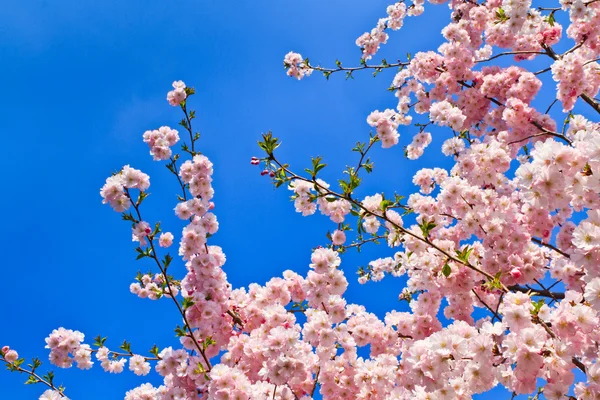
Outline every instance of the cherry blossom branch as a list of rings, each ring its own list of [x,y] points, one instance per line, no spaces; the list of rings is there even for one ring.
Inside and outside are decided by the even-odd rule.
[[[508,51],[510,52],[505,52],[497,54],[486,59],[476,60],[475,63],[478,63],[487,62],[500,57],[502,56],[511,55],[527,54],[548,55],[544,52],[536,51]]]
[[[549,130],[537,122],[535,121],[528,121],[533,125],[540,130],[545,134],[559,138],[565,141],[570,145],[572,144],[570,140],[560,133]],[[485,98],[498,106],[503,107],[507,106],[496,99],[491,97],[485,96]],[[474,88],[476,86],[468,83],[462,80],[458,80],[457,83],[464,87],[470,88]],[[443,73],[445,72],[441,67],[435,67],[436,71]],[[536,136],[542,136],[541,134]]]
[[[537,137],[543,136],[547,136],[549,135],[555,137],[564,141],[570,145],[573,143],[567,137],[559,133],[547,130],[540,125],[536,123],[532,122],[537,127],[542,130],[544,131],[544,132],[528,136],[524,138],[506,143],[509,144],[514,144],[518,143]]]
[[[583,62],[583,66],[585,66],[594,62],[596,62],[600,61],[600,58],[597,58],[589,60],[584,63]]]
[[[363,245],[370,242],[375,242],[382,239],[386,239],[388,238],[384,235],[379,235],[368,239],[364,239],[359,242],[353,243],[349,245],[343,245],[339,247],[341,247],[345,249],[348,248],[359,247],[359,248]]]
[[[499,315],[497,311],[495,311],[482,299],[481,298],[474,289],[471,289],[471,290],[475,295],[480,302],[481,303],[493,314],[495,318],[496,318],[500,321],[502,321],[502,319],[500,315]]]
[[[187,108],[187,102],[183,102],[181,105],[181,108],[185,115],[187,123],[185,124],[180,124],[189,132],[191,144],[191,150],[190,154],[193,156],[196,155],[195,150],[195,141],[198,137],[198,135],[194,135],[193,133],[191,121],[194,117],[194,113],[188,113]]]
[[[392,68],[397,67],[404,67],[409,65],[409,62],[403,62],[399,61],[399,59],[397,63],[389,63],[384,59],[380,65],[369,65],[363,60],[361,66],[355,67],[342,67],[341,61],[336,61],[337,68],[326,68],[319,66],[312,66],[306,59],[306,67],[316,71],[323,72],[327,79],[332,73],[341,72],[346,72],[347,78],[351,77],[353,72],[356,71],[368,69],[373,69],[377,72],[380,72],[384,69]]]
[[[41,377],[36,373],[35,373],[34,369],[30,370],[23,368],[15,363],[7,361],[3,356],[0,356],[1,361],[5,362],[8,369],[29,375],[29,380],[25,383],[41,383],[53,390],[60,395],[61,398],[66,398],[66,395],[64,393],[65,388],[61,387],[56,387],[52,381],[54,376],[50,371],[45,377]]]
[[[163,268],[162,262],[158,259],[153,240],[154,240],[153,235],[149,235],[148,238],[149,245],[152,251],[149,257],[154,260],[159,268],[164,279],[169,292],[169,296],[173,301],[182,317],[186,326],[190,333],[190,337],[195,346],[196,347],[206,363],[209,372],[212,368],[211,364],[206,355],[205,352],[193,335],[193,331],[184,311],[172,291],[170,280],[166,272],[166,268]],[[134,208],[138,217],[138,222],[143,220],[139,209],[139,202],[134,202],[131,197],[129,190],[125,187],[125,191],[130,200],[130,201]]]
[[[559,292],[552,292],[546,289],[541,290],[528,287],[525,287],[517,285],[513,285],[508,287],[509,290],[515,292],[519,292],[527,294],[530,294],[534,296],[546,297],[554,299],[564,299],[566,294]]]
[[[546,243],[542,241],[539,239],[532,237],[531,240],[536,243],[543,246],[551,249],[558,253],[567,258],[570,258],[570,255],[559,249],[553,245],[549,243]]]
[[[182,198],[181,196],[182,201],[187,201],[187,196],[186,185],[181,179],[177,171],[177,167],[176,163],[178,158],[178,154],[175,155],[170,158],[171,163],[167,164],[167,168],[175,175],[182,190]]]
[[[578,367],[585,375],[586,373],[586,368],[584,364],[581,361],[574,357],[572,357],[572,361],[574,365]]]
[[[316,375],[314,382],[313,387],[311,391],[311,397],[313,397],[318,383],[318,380],[320,372],[320,367],[318,367]]]
[[[548,67],[533,73],[535,75],[539,75],[544,73],[547,72],[551,71],[551,67]]]
[[[110,350],[109,351],[109,355],[116,358],[117,357],[132,357],[137,354],[131,352],[125,353],[117,352]],[[161,358],[157,356],[153,357],[150,357],[142,356],[145,360],[146,361],[157,361],[161,360]],[[93,354],[98,352],[100,350],[96,349],[90,349],[90,353]]]
[[[389,223],[401,232],[414,238],[426,244],[446,256],[448,260],[450,260],[465,266],[483,275],[491,281],[495,280],[495,277],[468,262],[461,260],[442,249],[427,239],[419,236],[392,221],[384,214],[380,215],[372,212],[365,207],[359,202],[355,200],[349,195],[344,195],[334,192],[320,184],[314,179],[308,179],[295,174],[278,161],[271,152],[269,155],[269,159],[276,163],[282,171],[289,175],[289,180],[296,179],[310,183],[319,188],[325,193],[344,200],[348,201],[366,213],[382,219]],[[508,292],[508,288],[503,283],[499,282],[503,291]]]
[[[600,114],[600,104],[596,101],[590,96],[584,93],[583,93],[578,96],[580,97],[597,112]],[[551,57],[555,60],[560,60],[561,56],[556,53],[550,46],[543,44],[542,43],[542,47],[548,54]],[[593,0],[584,4],[588,5],[598,0]]]

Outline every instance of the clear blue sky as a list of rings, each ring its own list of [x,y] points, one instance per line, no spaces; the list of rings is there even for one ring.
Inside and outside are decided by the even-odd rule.
[[[356,163],[355,153],[350,152],[356,141],[368,139],[369,127],[364,120],[373,109],[395,108],[395,99],[387,90],[394,73],[383,73],[375,79],[366,72],[349,81],[335,75],[328,81],[316,74],[301,83],[285,76],[282,58],[290,49],[330,67],[338,57],[346,65],[357,65],[361,54],[353,41],[384,15],[388,1],[339,0],[295,2],[277,0],[245,1],[129,1],[107,0],[101,2],[26,0],[4,4],[0,15],[1,57],[0,78],[4,95],[0,99],[3,147],[0,206],[3,226],[0,232],[2,271],[0,345],[9,344],[25,357],[37,356],[47,361],[44,339],[57,326],[83,331],[89,344],[96,335],[108,336],[107,345],[115,350],[124,339],[131,341],[133,352],[145,353],[155,342],[160,348],[174,344],[173,328],[179,321],[171,302],[142,300],[129,293],[128,287],[139,269],[146,270],[151,264],[136,260],[129,225],[100,201],[99,190],[107,176],[127,163],[150,174],[152,195],[144,204],[145,214],[178,235],[182,225],[172,214],[177,186],[162,164],[153,162],[140,138],[143,132],[166,124],[175,127],[181,115],[164,100],[172,81],[181,79],[198,91],[191,104],[197,111],[196,129],[202,131],[201,149],[215,164],[216,211],[221,229],[209,242],[222,246],[227,256],[226,271],[234,287],[264,282],[288,269],[306,273],[312,248],[326,243],[325,233],[335,225],[324,217],[305,218],[295,213],[286,189],[275,190],[248,161],[259,153],[256,143],[261,133],[271,129],[284,142],[278,155],[299,171],[309,164],[310,156],[321,155],[329,165],[324,177],[332,182],[340,178],[344,165]],[[416,190],[411,183],[413,173],[424,166],[440,166],[440,145],[450,132],[435,131],[433,143],[419,162],[404,160],[402,147],[410,143],[416,128],[402,128],[400,145],[388,150],[374,149],[375,171],[365,182],[361,194],[396,191],[407,195]],[[97,365],[90,371],[54,369],[72,399],[120,399],[127,390],[147,381],[160,385],[160,378],[138,377],[129,372],[110,376]],[[386,278],[382,283],[358,286],[355,271],[371,259],[394,254],[388,247],[380,246],[359,254],[345,254],[342,264],[350,281],[348,300],[364,304],[379,315],[400,306],[396,298],[405,280]],[[380,54],[391,61],[422,49],[436,49],[448,12],[446,6],[428,6],[424,17],[409,20]],[[22,385],[26,377],[0,372],[1,398],[37,399],[44,387]]]

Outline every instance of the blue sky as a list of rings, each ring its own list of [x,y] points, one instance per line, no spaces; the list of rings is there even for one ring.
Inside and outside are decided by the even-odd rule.
[[[225,269],[234,287],[264,282],[288,269],[306,273],[312,248],[326,243],[325,233],[335,226],[324,217],[305,218],[295,213],[286,189],[275,190],[248,160],[261,155],[255,143],[269,129],[284,142],[278,155],[299,172],[309,165],[311,156],[322,155],[328,166],[323,177],[333,183],[347,164],[356,164],[356,154],[349,151],[358,140],[366,141],[370,130],[364,119],[373,110],[395,107],[395,99],[387,90],[394,73],[386,72],[374,78],[366,71],[348,82],[336,74],[328,81],[316,74],[301,83],[285,76],[281,59],[290,49],[310,58],[312,63],[333,66],[337,57],[347,65],[357,65],[361,54],[353,41],[384,15],[388,1],[329,0],[325,2],[243,1],[107,1],[98,2],[25,0],[4,5],[0,15],[1,57],[0,78],[5,95],[0,98],[5,155],[0,159],[3,194],[0,201],[4,226],[0,231],[4,284],[0,296],[2,315],[0,345],[8,344],[24,356],[47,360],[44,338],[59,325],[84,332],[89,343],[95,335],[108,336],[107,345],[115,350],[124,339],[131,341],[133,352],[145,353],[155,342],[160,348],[174,344],[173,328],[179,321],[171,302],[140,300],[127,290],[137,271],[149,269],[150,263],[136,260],[129,225],[102,203],[98,192],[106,177],[127,163],[151,175],[151,197],[143,203],[145,216],[177,234],[182,226],[172,213],[178,186],[161,163],[154,163],[140,137],[145,130],[165,125],[175,126],[181,115],[164,100],[172,81],[181,79],[197,89],[191,106],[198,111],[195,128],[202,133],[201,149],[215,164],[216,210],[221,229],[209,242],[222,246],[227,256]],[[374,149],[375,172],[365,180],[360,194],[397,191],[407,195],[416,190],[411,183],[413,173],[424,166],[448,166],[439,149],[449,131],[435,131],[433,143],[419,162],[405,160],[402,147],[409,144],[417,128],[402,128],[400,145],[388,150]],[[119,399],[127,390],[147,381],[159,384],[159,378],[138,377],[129,372],[110,376],[97,366],[91,371],[53,369],[72,399]],[[388,278],[376,285],[358,286],[355,271],[371,259],[394,254],[381,245],[358,254],[350,252],[341,261],[350,282],[348,301],[362,303],[379,315],[401,306],[396,299],[404,281]],[[446,6],[427,6],[425,16],[407,20],[404,30],[395,33],[380,55],[391,61],[422,49],[436,49],[448,12]],[[23,386],[24,377],[0,372],[3,395],[7,398],[36,398],[44,389],[40,386]]]

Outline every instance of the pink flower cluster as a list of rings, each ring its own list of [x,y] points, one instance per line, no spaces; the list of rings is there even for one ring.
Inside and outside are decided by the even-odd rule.
[[[181,165],[179,175],[192,196],[176,205],[175,214],[185,222],[178,251],[186,266],[186,277],[168,286],[164,274],[143,274],[129,289],[140,297],[156,298],[172,294],[187,322],[178,348],[166,347],[158,354],[155,369],[164,379],[160,388],[145,384],[126,393],[126,400],[190,399],[202,396],[213,399],[312,399],[317,388],[325,399],[468,399],[499,384],[518,394],[534,393],[541,381],[546,399],[563,399],[572,390],[581,399],[600,397],[600,366],[598,348],[600,329],[600,126],[579,115],[570,114],[561,132],[550,110],[544,113],[536,109],[544,72],[550,72],[557,83],[556,96],[565,111],[572,111],[579,97],[598,111],[600,34],[600,1],[561,0],[561,7],[571,22],[565,33],[577,44],[561,55],[551,48],[562,38],[562,26],[545,10],[533,8],[531,0],[489,0],[485,2],[451,1],[452,21],[441,31],[445,41],[436,51],[419,52],[395,75],[391,86],[397,101],[395,108],[372,112],[367,119],[386,149],[399,143],[399,126],[412,124],[411,110],[428,118],[406,149],[407,158],[418,159],[432,140],[425,127],[431,124],[450,127],[456,134],[443,142],[442,152],[453,159],[451,169],[421,168],[411,180],[420,190],[392,208],[381,193],[364,193],[362,201],[332,192],[325,180],[296,178],[289,182],[296,211],[309,216],[318,210],[337,224],[328,247],[314,249],[306,277],[287,271],[263,285],[252,284],[246,289],[233,289],[223,268],[227,259],[221,248],[206,242],[220,228],[213,210],[212,164],[206,156],[197,154]],[[346,223],[351,211],[361,225],[357,242],[383,239],[394,252],[370,261],[359,273],[359,283],[406,275],[408,281],[399,298],[410,302],[406,311],[390,311],[382,318],[343,298],[349,283],[340,266],[350,230]],[[122,372],[127,359],[103,346],[95,351],[83,343],[83,334],[59,328],[47,340],[51,362],[62,367],[90,368],[93,351],[106,372]],[[389,39],[387,29],[400,30],[406,16],[423,13],[423,0],[408,6],[402,1],[387,7],[387,17],[379,20],[375,28],[356,39],[366,61]],[[100,195],[118,212],[131,205],[129,189],[147,190],[149,176],[127,166],[106,181]],[[165,127],[143,134],[154,159],[168,159],[179,134]],[[550,68],[534,73],[517,66],[488,66],[497,48],[503,48],[518,61],[545,58]],[[301,79],[314,71],[300,54],[289,52],[283,61],[289,76]],[[133,240],[144,246],[153,235],[151,225],[141,220],[133,225]],[[129,369],[137,375],[147,375],[152,368],[146,357],[131,354]],[[180,80],[166,97],[171,105],[181,105],[190,92]],[[166,232],[159,237],[160,247],[171,247],[174,236]],[[547,280],[561,281],[565,291],[555,292],[545,286]],[[5,362],[18,360],[16,351],[3,348]],[[586,380],[575,383],[574,366],[586,372]],[[397,208],[403,208],[412,222],[407,227]],[[474,309],[484,310],[488,315],[480,319]],[[56,392],[48,391],[43,396],[54,399]],[[269,167],[263,174],[275,174]]]
[[[430,132],[420,132],[414,136],[412,142],[407,146],[406,153],[408,159],[414,160],[418,159],[424,153],[424,149],[431,143],[432,138]]]
[[[120,172],[106,179],[106,183],[101,189],[100,193],[103,198],[103,204],[109,203],[112,208],[118,212],[122,212],[130,207],[130,198],[125,189],[139,189],[140,191],[144,191],[148,189],[150,185],[149,176],[127,165],[122,168]]]
[[[81,332],[66,329],[62,328],[54,330],[46,340],[46,348],[50,349],[50,354],[49,358],[51,363],[62,368],[68,368],[72,366],[73,361],[77,362],[77,367],[81,369],[88,369],[92,367],[91,356],[91,349],[89,345],[83,344],[84,336]]]
[[[163,126],[156,130],[146,131],[143,135],[143,141],[149,145],[150,149],[150,153],[155,161],[168,159],[171,157],[172,153],[171,147],[175,145],[179,140],[179,136],[177,131],[166,126]]]
[[[130,285],[130,292],[141,298],[148,298],[152,300],[156,300],[164,296],[169,296],[167,297],[175,296],[179,293],[179,289],[174,285],[172,283],[168,289],[164,277],[160,272],[156,274],[147,274],[141,275],[138,280]]]
[[[460,108],[453,106],[448,100],[444,100],[432,104],[430,108],[430,117],[432,121],[441,126],[447,126],[456,131],[460,131],[461,130],[466,119]]]
[[[140,246],[145,246],[147,243],[146,238],[152,233],[152,229],[148,223],[144,221],[139,222],[134,224],[132,228],[132,241],[140,243]]]
[[[423,9],[424,0],[413,0],[413,4],[408,8],[403,0],[391,5],[389,5],[386,10],[388,16],[379,20],[374,28],[370,32],[366,32],[356,40],[356,45],[360,47],[362,52],[362,58],[365,60],[371,59],[377,52],[382,44],[386,44],[389,37],[385,30],[387,29],[398,30],[402,28],[405,16],[417,16],[423,13]],[[446,0],[437,1],[431,1],[432,3],[443,2]]]
[[[290,183],[288,189],[294,191],[293,199],[296,211],[301,213],[305,216],[314,214],[318,204],[320,212],[324,215],[329,217],[333,222],[342,223],[345,219],[346,215],[350,213],[351,209],[351,205],[347,200],[322,197],[316,198],[313,192],[322,193],[330,186],[324,181],[317,178],[317,185],[303,180],[295,180]]]
[[[600,67],[598,63],[593,60],[594,54],[588,50],[582,49],[568,54],[555,62],[552,66],[552,74],[555,81],[557,81],[557,98],[563,103],[563,111],[567,112],[573,109],[575,102],[580,95],[585,93],[589,96],[595,96],[600,91],[600,78],[597,71]]]
[[[9,346],[3,346],[2,349],[3,357],[5,361],[9,363],[13,363],[18,360],[19,356],[17,352],[13,349],[12,348],[11,350]]]
[[[381,44],[385,44],[390,36],[385,32],[387,19],[380,19],[375,28],[372,29],[371,32],[366,32],[356,39],[356,45],[360,47],[362,52],[362,58],[366,60],[370,59],[379,49]],[[402,19],[398,18],[394,21],[396,26],[401,24]]]
[[[192,161],[187,160],[181,165],[179,174],[183,182],[189,185],[190,193],[195,197],[201,197],[204,201],[208,201],[213,197],[214,193],[211,183],[212,181],[213,165],[207,157],[203,155],[195,155]]]
[[[284,60],[284,65],[287,70],[287,75],[296,78],[300,80],[305,77],[310,76],[313,71],[299,53],[290,52],[285,55]]]
[[[39,400],[69,400],[69,398],[60,394],[61,393],[57,391],[52,389],[47,389],[39,398]]]
[[[185,83],[182,81],[174,81],[172,85],[173,90],[168,92],[167,96],[167,100],[171,106],[178,106],[187,98],[186,87]]]
[[[400,125],[407,125],[411,123],[411,118],[407,116],[404,116],[390,109],[386,109],[385,111],[381,112],[377,110],[373,112],[368,116],[367,121],[368,124],[376,129],[378,138],[381,140],[383,148],[388,148],[397,144],[400,136],[397,129]]]
[[[117,359],[110,357],[111,353],[107,347],[100,347],[96,353],[96,357],[98,361],[100,361],[102,369],[106,372],[115,373],[115,374],[123,372],[127,359],[123,358]]]

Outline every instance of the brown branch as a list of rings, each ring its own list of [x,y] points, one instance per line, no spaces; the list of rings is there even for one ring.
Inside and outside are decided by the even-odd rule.
[[[410,62],[402,62],[398,61],[397,63],[385,63],[378,65],[367,65],[366,63],[358,67],[342,67],[340,62],[336,68],[326,68],[319,66],[314,66],[309,63],[306,64],[307,68],[317,71],[326,73],[331,74],[336,72],[340,72],[344,71],[348,73],[353,73],[351,72],[367,69],[373,69],[379,71],[389,68],[409,66]]]
[[[600,104],[596,101],[590,96],[584,93],[583,93],[578,96],[580,97],[597,112],[600,113]],[[546,52],[549,56],[555,60],[560,60],[562,56],[558,54],[548,45],[542,44],[542,47]],[[593,0],[585,4],[590,4],[599,0]],[[576,46],[569,51],[573,50],[578,46]]]
[[[554,299],[565,299],[565,294],[561,292],[553,292],[544,289],[540,290],[522,286],[516,285],[512,285],[507,288],[513,292],[519,292],[533,295],[534,296],[546,297]]]
[[[543,242],[540,240],[536,238],[532,237],[531,240],[536,243],[540,245],[544,246],[553,250],[558,253],[567,258],[570,258],[570,255],[564,252],[553,245],[548,243]]]
[[[191,339],[206,363],[209,372],[212,368],[211,364],[201,346],[193,335],[193,331],[191,325],[188,320],[185,312],[179,303],[179,302],[172,291],[171,284],[165,268],[163,268],[162,262],[158,259],[156,250],[154,244],[154,237],[150,234],[148,237],[149,244],[153,254],[150,256],[156,263],[159,268],[164,279],[169,293],[169,296],[173,301],[182,317],[186,327],[189,329]],[[125,191],[129,198],[135,210],[138,217],[138,222],[143,220],[139,208],[140,204],[132,200],[129,190],[125,187]]]
[[[486,303],[484,302],[474,289],[471,289],[471,290],[475,295],[480,302],[494,315],[494,317],[498,318],[499,321],[502,321],[502,319],[500,315],[495,311]]]
[[[319,366],[315,377],[315,378],[313,387],[311,391],[311,397],[313,397],[318,383],[318,380],[320,372],[320,368]]]
[[[16,365],[16,364],[9,362],[2,356],[2,361],[6,363],[8,368],[12,370],[27,374],[37,380],[35,383],[41,383],[45,385],[59,394],[62,398],[66,398],[64,392],[64,388],[58,387],[58,388],[51,382],[50,382],[36,374],[34,370],[29,370]]]
[[[475,63],[487,62],[505,55],[512,55],[527,54],[548,55],[544,52],[536,51],[508,51],[510,52],[505,52],[497,54],[486,59],[478,60],[475,61]]]
[[[370,211],[361,203],[346,195],[344,195],[334,192],[320,184],[315,180],[308,179],[297,175],[288,169],[275,158],[273,154],[270,155],[271,160],[277,164],[284,172],[290,176],[290,180],[295,179],[310,183],[319,188],[324,192],[337,198],[344,199],[353,204],[367,214],[380,218],[388,222],[398,230],[407,235],[422,242],[446,256],[448,259],[465,266],[483,275],[491,281],[495,279],[492,275],[469,263],[461,260],[442,249],[427,239],[419,236],[390,220],[385,214],[377,214]],[[500,283],[503,291],[508,292],[508,288],[504,284]]]

